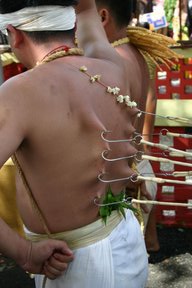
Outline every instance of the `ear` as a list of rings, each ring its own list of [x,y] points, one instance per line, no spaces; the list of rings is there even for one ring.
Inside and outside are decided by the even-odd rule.
[[[23,35],[22,31],[19,30],[15,28],[10,24],[7,26],[8,36],[9,34],[10,45],[14,48],[18,48],[23,41]]]
[[[110,15],[109,14],[108,10],[104,8],[100,10],[99,11],[99,15],[100,15],[103,26],[104,27],[108,24]]]

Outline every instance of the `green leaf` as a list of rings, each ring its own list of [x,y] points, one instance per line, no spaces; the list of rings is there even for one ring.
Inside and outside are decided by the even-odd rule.
[[[104,204],[107,206],[101,206],[99,210],[99,213],[105,224],[106,224],[107,220],[107,216],[108,217],[111,215],[112,211],[116,210],[120,212],[123,216],[124,218],[126,217],[124,209],[129,209],[136,213],[139,211],[137,209],[133,207],[131,203],[130,204],[125,202],[124,199],[125,199],[125,195],[124,191],[121,191],[119,194],[115,195],[113,193],[110,185],[109,185],[102,204]]]

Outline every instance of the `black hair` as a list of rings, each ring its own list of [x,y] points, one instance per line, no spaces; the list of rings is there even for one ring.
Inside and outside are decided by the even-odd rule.
[[[33,7],[47,5],[51,5],[68,6],[72,6],[77,4],[78,2],[78,0],[0,0],[0,13],[2,14],[14,12],[22,9],[28,7]]]
[[[134,1],[137,1],[135,0],[119,0],[121,1],[115,0],[96,0],[96,4],[99,6],[105,5],[103,6],[105,6],[109,9],[117,24],[120,28],[128,25],[132,18],[133,13]]]
[[[44,43],[52,41],[60,41],[63,39],[64,42],[66,39],[67,38],[75,38],[75,29],[70,29],[72,30],[58,31],[34,31],[30,32],[26,31],[24,33],[28,35],[33,41],[34,42],[38,44]]]
[[[2,14],[15,12],[24,8],[31,7],[41,6],[46,5],[52,5],[65,6],[63,7],[76,5],[78,2],[78,0],[13,0],[0,0],[0,13]],[[51,40],[59,40],[63,38],[61,37],[74,37],[75,32],[75,28],[71,30],[63,31],[43,31],[25,32],[32,40],[38,43],[45,42],[47,42]]]

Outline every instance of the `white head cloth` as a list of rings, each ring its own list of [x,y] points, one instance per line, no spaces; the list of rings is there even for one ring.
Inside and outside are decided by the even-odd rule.
[[[0,14],[0,29],[4,34],[4,32],[9,24],[20,30],[27,31],[63,31],[72,29],[75,27],[76,17],[74,8],[72,6],[66,7],[56,5],[50,5],[48,6],[28,7],[17,11],[12,13]]]

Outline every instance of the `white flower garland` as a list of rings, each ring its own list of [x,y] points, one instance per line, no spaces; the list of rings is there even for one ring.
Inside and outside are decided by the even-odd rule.
[[[120,88],[116,87],[113,87],[107,86],[99,80],[101,80],[101,75],[95,74],[97,75],[92,76],[87,72],[88,70],[86,66],[81,66],[79,69],[79,70],[87,75],[90,79],[90,81],[91,83],[98,82],[103,86],[106,87],[106,92],[111,94],[115,96],[116,96],[116,101],[121,104],[123,103],[127,106],[131,108],[133,108],[137,107],[137,103],[135,101],[131,101],[131,99],[129,95],[119,95],[120,91]]]

